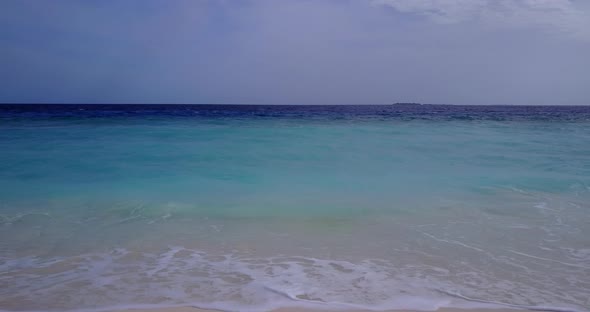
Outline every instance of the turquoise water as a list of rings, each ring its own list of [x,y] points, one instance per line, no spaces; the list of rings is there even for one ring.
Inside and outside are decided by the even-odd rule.
[[[170,115],[161,111],[90,114],[72,111],[53,113],[3,111],[0,126],[0,310],[59,310],[106,309],[114,306],[193,305],[231,310],[263,310],[271,307],[297,305],[345,307],[434,309],[440,306],[501,305],[588,311],[590,306],[590,121],[577,112],[503,112],[500,117],[487,111],[405,112],[390,117],[363,111],[282,111],[267,107],[264,112],[223,107],[186,116]]]

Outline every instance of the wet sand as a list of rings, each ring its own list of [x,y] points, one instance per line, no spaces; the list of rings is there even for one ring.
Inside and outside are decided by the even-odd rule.
[[[220,312],[217,310],[211,310],[201,309],[189,307],[181,307],[177,308],[167,308],[145,309],[133,309],[121,310],[109,311],[112,312]],[[523,310],[509,309],[468,309],[446,308],[441,308],[435,312],[510,312],[521,311]],[[302,312],[329,311],[333,311],[328,309],[326,310],[316,309],[294,308],[281,308],[270,311],[271,312]],[[375,310],[333,310],[335,311],[350,312],[375,312]],[[417,312],[412,310],[390,310],[388,311],[382,311],[385,312]]]

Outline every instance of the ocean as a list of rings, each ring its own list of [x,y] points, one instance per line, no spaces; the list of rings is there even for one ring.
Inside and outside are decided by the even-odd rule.
[[[590,311],[590,107],[538,106],[375,105],[357,106],[172,105],[4,105],[0,105],[0,311],[102,311],[118,307],[193,306],[231,311],[259,311],[288,306],[339,308],[435,310],[440,307],[509,307],[563,311]]]

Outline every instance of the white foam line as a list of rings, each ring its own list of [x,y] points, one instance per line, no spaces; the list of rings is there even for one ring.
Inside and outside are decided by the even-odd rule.
[[[45,212],[29,212],[27,213],[20,213],[13,217],[11,217],[7,215],[0,215],[0,216],[3,220],[4,221],[0,223],[3,223],[10,224],[20,220],[21,219],[27,216],[31,216],[38,215],[45,216],[51,219],[53,219],[53,218],[49,213]]]
[[[135,215],[123,219],[111,222],[106,224],[108,226],[110,226],[122,224],[127,222],[130,221],[138,219],[142,218],[140,217],[142,216]]]
[[[522,269],[527,272],[530,272],[530,269],[525,266],[510,262],[503,259],[499,259],[491,253],[482,249],[468,245],[458,241],[450,240],[446,240],[438,238],[430,234],[422,232],[422,234],[423,234],[437,241],[439,241],[451,244],[456,244],[466,248],[472,249],[480,252],[484,253],[492,259],[500,262],[506,264]]]
[[[568,266],[575,267],[579,268],[590,269],[590,267],[564,262],[557,260],[546,258],[536,256],[524,253],[511,250],[506,250],[508,251],[515,254],[540,260],[548,261],[562,264]]]
[[[476,247],[471,246],[461,242],[453,240],[447,240],[438,238],[430,234],[424,232],[420,232],[423,234],[437,241],[444,242],[446,243],[459,245],[463,247],[475,250],[481,252],[487,253],[488,252],[484,250]]]
[[[550,211],[558,213],[562,211],[560,210],[548,207],[548,204],[545,202],[541,202],[535,205],[534,204],[534,208],[540,209],[541,210]]]
[[[553,307],[545,306],[535,306],[512,304],[506,303],[486,300],[468,297],[457,293],[448,292],[443,290],[439,290],[439,292],[443,293],[450,296],[459,298],[468,301],[491,304],[499,306],[511,307],[512,308],[528,310],[537,311],[560,312],[585,312],[582,310],[578,310],[570,308]]]
[[[134,208],[133,209],[130,213],[130,215],[134,215],[138,212],[143,209],[145,205],[142,203],[140,204]]]
[[[278,294],[282,294],[292,301],[299,303],[300,304],[295,307],[310,308],[328,310],[346,310],[348,311],[353,310],[374,311],[403,310],[407,310],[407,308],[395,307],[388,307],[379,305],[374,307],[349,303],[337,302],[329,302],[317,301],[302,299],[295,297],[293,297],[287,294],[273,289],[267,288],[267,290],[272,291]],[[446,307],[450,307],[448,302],[445,304],[436,305],[431,309],[427,309],[411,308],[411,310],[420,311],[436,311],[441,308]],[[273,310],[280,308],[289,307],[288,305],[286,306],[278,306],[273,308]]]

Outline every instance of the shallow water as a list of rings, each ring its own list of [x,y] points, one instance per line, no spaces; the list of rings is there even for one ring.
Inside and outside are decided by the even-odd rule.
[[[0,106],[0,310],[65,310],[98,309],[124,305],[193,305],[234,310],[257,310],[286,305],[316,305],[341,307],[434,309],[438,307],[490,303],[515,306],[590,311],[590,107],[350,106]]]

